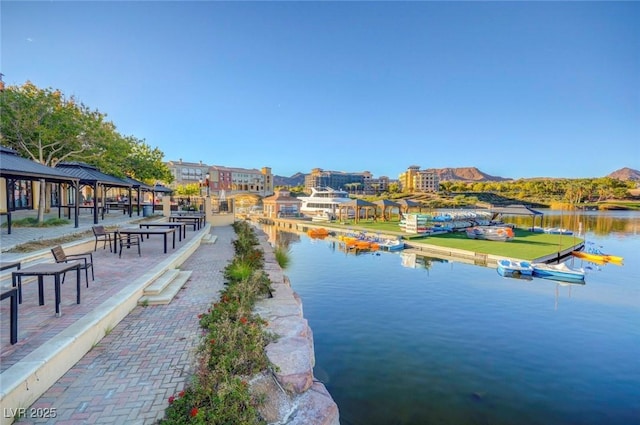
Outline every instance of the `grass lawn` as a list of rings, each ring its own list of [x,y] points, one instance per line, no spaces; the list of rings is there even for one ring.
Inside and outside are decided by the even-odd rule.
[[[533,260],[548,255],[556,253],[583,242],[583,239],[569,235],[556,235],[540,233],[535,233],[519,229],[515,229],[516,236],[513,240],[506,242],[470,239],[463,232],[451,233],[427,237],[419,240],[415,239],[410,242],[415,243],[423,243],[443,247],[466,250],[481,253],[527,260]]]
[[[583,242],[583,239],[570,235],[556,235],[540,233],[535,233],[520,229],[515,229],[515,238],[511,241],[505,242],[469,239],[464,232],[460,232],[424,237],[420,235],[413,235],[402,232],[398,225],[398,221],[376,222],[369,220],[359,220],[358,224],[351,221],[345,224],[333,223],[327,223],[326,228],[337,228],[396,234],[401,235],[412,244],[419,243],[474,252],[527,260],[531,260],[556,253]]]

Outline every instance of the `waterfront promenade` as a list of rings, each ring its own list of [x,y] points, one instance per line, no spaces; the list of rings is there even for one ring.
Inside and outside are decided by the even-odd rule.
[[[143,257],[138,257],[137,250],[125,251],[121,258],[100,247],[94,254],[95,281],[90,280],[88,289],[82,274],[81,304],[76,304],[75,276],[69,275],[62,289],[62,317],[55,317],[52,285],[45,284],[45,306],[39,306],[37,300],[37,282],[23,284],[24,302],[19,305],[18,344],[10,345],[8,329],[9,302],[2,302],[1,358],[3,410],[2,424],[11,423],[13,416],[22,423],[90,424],[150,424],[163,417],[168,397],[181,391],[189,380],[193,350],[198,340],[199,326],[197,316],[216,300],[223,285],[222,269],[233,256],[233,230],[229,225],[212,228],[208,225],[201,231],[187,231],[187,238],[181,242],[176,241],[176,249],[163,254],[161,238],[153,236],[142,244]],[[29,361],[36,353],[48,350],[44,355],[53,357],[60,348],[58,342],[65,339],[64,334],[101,309],[106,300],[117,300],[130,286],[163,269],[174,267],[175,256],[186,257],[179,267],[181,271],[191,271],[191,277],[170,304],[158,306],[135,306],[117,325],[98,330],[101,334],[92,343],[89,350],[30,405],[11,405],[5,397],[14,378],[30,367]],[[3,251],[32,240],[46,240],[88,230],[94,225],[87,217],[76,230],[70,225],[47,229],[14,228],[11,236],[2,228],[1,241]],[[52,261],[46,249],[36,253],[2,253],[2,261],[17,260]],[[134,226],[142,217],[131,218],[115,213],[100,223],[109,226]],[[36,389],[53,370],[30,375],[20,388],[25,394]],[[94,238],[90,236],[78,242],[63,245],[70,252],[93,250]],[[212,234],[208,244],[199,242],[206,232]],[[73,345],[64,356],[72,358],[74,349]]]

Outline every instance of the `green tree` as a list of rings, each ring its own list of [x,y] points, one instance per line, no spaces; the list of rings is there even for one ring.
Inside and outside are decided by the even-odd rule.
[[[67,98],[58,90],[48,89],[40,89],[29,81],[21,86],[10,86],[5,89],[0,98],[0,140],[3,144],[16,150],[20,155],[31,159],[41,164],[53,167],[61,161],[76,161],[85,162],[98,167],[103,172],[121,177],[127,175],[149,183],[161,180],[169,183],[174,179],[167,166],[162,162],[163,154],[159,149],[151,147],[143,141],[132,136],[125,137],[118,133],[114,124],[106,120],[106,115],[96,110],[92,110],[72,97]],[[44,219],[45,203],[45,184],[41,180],[39,198],[38,218],[41,223]]]
[[[452,191],[451,190],[453,185],[453,182],[451,181],[441,181],[439,184],[440,190],[444,192],[447,194]]]
[[[201,193],[201,188],[199,184],[197,183],[190,183],[192,184],[179,185],[176,187],[175,192],[177,195],[186,196],[199,196]]]
[[[388,191],[390,193],[400,193],[400,188],[399,183],[395,182],[393,182],[389,184]]]
[[[21,155],[41,164],[54,167],[58,163],[78,155],[90,147],[92,138],[92,130],[98,126],[104,116],[96,111],[92,111],[84,105],[77,102],[73,97],[66,99],[59,90],[41,89],[27,81],[23,86],[11,86],[5,89],[1,98],[1,108],[0,135],[2,143],[18,151]],[[45,202],[46,197],[44,180],[40,180],[40,185],[38,213],[38,222],[44,222]]]

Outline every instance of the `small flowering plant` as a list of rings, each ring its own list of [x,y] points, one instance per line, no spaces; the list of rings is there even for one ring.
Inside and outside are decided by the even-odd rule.
[[[274,337],[264,330],[268,323],[252,312],[255,302],[259,297],[270,294],[271,282],[263,269],[263,252],[255,247],[258,241],[252,228],[243,222],[235,222],[234,227],[238,238],[234,243],[236,257],[225,269],[225,277],[228,281],[218,300],[205,312],[196,315],[203,332],[198,349],[193,383],[182,391],[168,398],[168,407],[161,424],[265,424],[258,413],[259,395],[250,394],[247,378],[270,367],[264,348]]]

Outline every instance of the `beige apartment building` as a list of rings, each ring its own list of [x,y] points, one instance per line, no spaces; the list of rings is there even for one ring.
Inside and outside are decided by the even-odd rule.
[[[419,170],[421,166],[413,165],[408,167],[407,171],[399,175],[400,190],[404,192],[439,192],[439,183],[440,183],[438,175],[434,169]]]
[[[207,190],[209,194],[216,197],[243,194],[253,194],[265,197],[273,194],[274,180],[270,167],[264,167],[259,170],[205,164],[201,161],[197,162],[188,162],[180,159],[176,161],[167,161],[167,165],[174,177],[174,182],[169,186],[173,188],[181,185],[192,184],[200,184]]]

